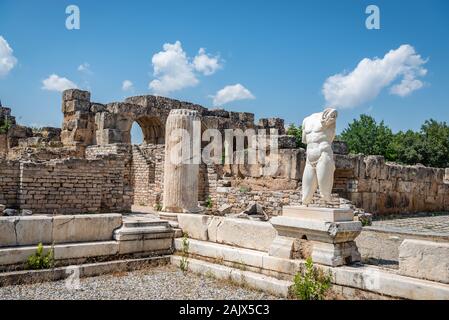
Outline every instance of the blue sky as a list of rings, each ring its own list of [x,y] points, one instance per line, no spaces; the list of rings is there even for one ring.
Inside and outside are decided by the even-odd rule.
[[[162,76],[154,76],[154,55],[163,51],[164,44],[174,44],[178,41],[190,69],[190,85],[169,91],[165,95],[211,107],[218,91],[228,86],[239,84],[247,91],[246,99],[224,102],[225,109],[253,112],[257,118],[275,116],[283,118],[288,122],[300,123],[305,116],[321,110],[332,101],[351,101],[341,108],[338,123],[339,131],[361,113],[369,113],[379,120],[383,120],[395,130],[418,129],[424,120],[431,118],[449,122],[449,1],[370,1],[352,0],[330,1],[259,1],[255,0],[125,1],[44,0],[40,1],[0,0],[0,35],[8,44],[16,61],[13,68],[0,77],[0,98],[4,105],[12,107],[14,114],[22,124],[61,126],[61,92],[42,89],[44,80],[54,74],[92,92],[92,101],[104,103],[123,100],[127,96],[154,93],[148,84]],[[216,60],[219,66],[209,75],[193,67],[193,61],[200,48],[205,48],[205,57]],[[72,3],[80,8],[81,30],[67,30],[65,26],[67,15],[64,10]],[[372,3],[380,8],[380,30],[367,30],[365,8]],[[337,74],[342,76],[330,84],[344,86],[331,101],[325,99],[322,90],[328,78]],[[392,94],[393,87],[405,79],[416,88],[407,94]],[[371,69],[379,66],[388,70],[397,67],[397,76],[387,79],[383,78],[384,71],[378,72],[378,78],[373,78]],[[348,77],[365,57],[372,60],[366,66]],[[350,81],[360,79],[368,81],[366,86],[352,86]],[[124,80],[130,80],[134,86],[125,92],[122,87]],[[88,63],[88,71],[78,71],[79,66]],[[395,50],[391,60],[383,57],[391,50]],[[408,51],[399,52],[400,45],[407,45]],[[165,66],[169,71],[176,73],[178,69]],[[369,80],[364,77],[368,69]],[[377,86],[383,80],[387,84]]]

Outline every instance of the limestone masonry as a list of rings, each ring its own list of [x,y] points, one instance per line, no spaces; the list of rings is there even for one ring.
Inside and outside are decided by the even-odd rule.
[[[0,154],[0,204],[13,208],[30,210],[34,213],[68,214],[130,211],[132,205],[163,207],[165,143],[166,122],[172,109],[186,109],[195,111],[201,122],[201,130],[215,128],[223,132],[227,129],[278,129],[279,165],[277,171],[268,176],[263,175],[263,166],[258,164],[213,165],[201,163],[198,169],[198,201],[204,206],[207,200],[215,212],[227,206],[229,212],[238,213],[245,209],[250,201],[254,201],[261,205],[266,213],[271,216],[280,215],[283,206],[301,204],[302,190],[302,178],[306,162],[305,150],[295,147],[295,138],[285,134],[284,121],[278,118],[261,119],[256,123],[252,113],[226,111],[222,109],[210,110],[199,105],[151,95],[131,97],[122,102],[103,104],[90,102],[90,92],[78,90],[66,90],[63,94],[62,104],[63,120],[62,128],[30,128],[18,125],[9,108],[0,107]],[[352,206],[376,214],[410,213],[415,212],[449,211],[449,170],[442,168],[431,168],[420,166],[405,166],[387,162],[380,156],[349,155],[343,142],[334,142],[332,146],[336,168],[331,200],[334,206]],[[142,129],[144,140],[142,145],[131,145],[131,127],[136,121]],[[313,198],[313,202],[320,202],[317,193]]]

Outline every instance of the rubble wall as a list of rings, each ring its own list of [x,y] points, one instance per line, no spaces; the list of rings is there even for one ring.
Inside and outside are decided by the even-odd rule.
[[[449,178],[448,169],[432,168],[421,166],[407,166],[394,163],[388,163],[380,156],[349,155],[335,154],[336,167],[333,190],[334,196],[333,205],[338,205],[337,196],[347,199],[355,206],[363,209],[367,212],[378,214],[390,214],[424,212],[449,211]],[[268,213],[273,215],[280,214],[282,205],[292,205],[300,203],[301,187],[301,182],[305,161],[305,155],[304,150],[292,149],[283,149],[280,154],[279,168],[275,175],[265,176],[261,174],[263,167],[258,165],[241,165],[225,166],[223,172],[219,175],[216,190],[210,190],[211,198],[215,200],[217,208],[226,203],[232,205],[235,212],[241,210],[250,201],[256,201],[263,205]],[[319,197],[315,196],[317,202]]]

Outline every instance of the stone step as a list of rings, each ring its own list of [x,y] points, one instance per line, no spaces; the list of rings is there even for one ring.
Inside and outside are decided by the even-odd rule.
[[[6,286],[38,283],[62,280],[72,276],[76,269],[79,273],[80,278],[93,277],[116,272],[126,272],[169,264],[170,262],[170,257],[165,255],[165,256],[145,258],[120,260],[101,262],[97,262],[85,264],[64,266],[50,269],[40,270],[25,270],[5,272],[0,273],[0,287]]]
[[[123,241],[145,239],[156,239],[174,237],[174,231],[168,224],[166,225],[147,226],[141,227],[123,227],[114,231],[114,239],[119,241]]]
[[[49,250],[53,249],[53,256],[55,260],[82,259],[105,256],[116,256],[119,252],[119,244],[115,241],[99,241],[95,242],[84,242],[74,243],[58,244],[53,246],[47,245],[43,246],[45,255]],[[34,255],[38,246],[27,246],[0,248],[0,264],[1,268],[11,265],[21,264],[26,262],[29,256]]]
[[[211,275],[220,280],[228,280],[237,284],[247,286],[254,289],[263,291],[279,297],[287,298],[289,296],[289,292],[292,282],[278,279],[257,273],[208,262],[202,260],[189,258],[187,267],[189,271],[199,274],[206,275]],[[171,262],[173,265],[180,266],[182,256],[173,255],[171,258]]]
[[[227,245],[198,240],[189,239],[189,252],[192,256],[188,258],[190,271],[205,274],[209,271],[225,279],[232,279],[231,272],[248,272],[257,276],[279,281],[283,284],[290,283],[293,277],[302,267],[305,261],[279,258],[270,256],[267,253],[255,250],[234,247]],[[394,270],[367,265],[331,267],[316,264],[324,272],[332,274],[332,284],[349,289],[348,297],[353,300],[350,291],[359,290],[374,293],[382,296],[406,299],[427,300],[449,300],[449,285],[433,281],[419,279],[400,275]],[[252,287],[275,294],[270,290],[274,287],[263,285],[265,281],[260,281],[258,287]],[[182,250],[182,239],[175,239],[174,242],[176,250]],[[179,266],[181,256],[172,256],[171,263]],[[284,294],[289,291],[282,286]],[[252,284],[242,280],[242,284]],[[280,278],[280,276],[286,275],[291,277]]]
[[[206,259],[234,266],[238,265],[243,266],[248,270],[252,270],[263,273],[267,275],[286,280],[291,280],[296,273],[300,270],[304,262],[301,260],[295,260],[269,256],[268,253],[251,249],[241,248],[228,245],[192,239],[188,239],[189,243],[189,254],[199,259]],[[174,239],[174,244],[175,250],[182,251],[183,239]]]
[[[124,219],[123,223],[123,227],[130,228],[136,228],[151,227],[155,227],[159,226],[168,227],[169,225],[168,221],[160,220],[126,220]]]

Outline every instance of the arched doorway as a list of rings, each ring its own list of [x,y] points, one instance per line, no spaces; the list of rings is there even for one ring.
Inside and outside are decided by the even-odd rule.
[[[137,122],[133,122],[130,132],[131,138],[131,144],[135,145],[139,145],[143,144],[144,140],[143,130]]]
[[[161,120],[157,117],[143,116],[136,119],[137,124],[139,125],[142,131],[143,135],[143,142],[147,144],[164,144],[165,140],[165,131],[164,126]]]
[[[130,140],[133,145],[132,150],[132,168],[133,204],[139,206],[153,206],[160,202],[161,187],[162,175],[163,157],[165,137],[165,129],[162,120],[158,117],[144,115],[138,117],[134,120],[130,130],[131,135]]]

